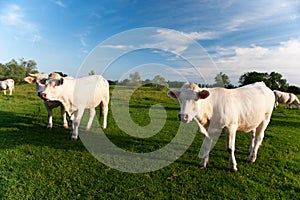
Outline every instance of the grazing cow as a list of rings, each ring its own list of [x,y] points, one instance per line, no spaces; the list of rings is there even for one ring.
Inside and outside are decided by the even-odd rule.
[[[286,103],[285,108],[292,108],[292,106],[293,104],[297,106],[298,109],[300,109],[300,102],[296,95],[292,93],[288,93],[276,90],[273,91],[275,95],[275,107],[274,105],[275,109],[278,105],[278,103]]]
[[[105,129],[107,125],[107,120],[109,97],[109,82],[100,75],[93,75],[76,79],[61,78],[60,80],[50,80],[45,89],[40,96],[46,100],[56,100],[61,102],[65,106],[66,110],[70,115],[75,112],[77,113],[75,119],[72,119],[72,132],[71,139],[77,140],[78,136],[78,128],[85,109],[90,109],[90,116],[86,128],[88,130],[90,129],[95,113],[95,107],[97,107],[100,103],[103,116],[103,121],[102,128]]]
[[[6,91],[8,88],[10,92],[9,95],[12,95],[12,92],[14,88],[14,80],[12,79],[6,79],[8,80],[0,81],[0,90],[3,90],[4,91],[4,95],[6,95]]]
[[[61,77],[60,75],[56,73],[52,73],[49,77],[48,74],[29,74],[29,76],[24,79],[27,82],[31,84],[34,83],[36,84],[36,95],[40,97],[41,99],[41,93],[44,91],[46,82],[47,81],[50,79],[60,79]],[[44,104],[46,108],[48,115],[48,123],[47,128],[52,129],[53,125],[52,119],[53,115],[52,109],[60,106],[61,110],[61,113],[63,121],[63,127],[67,129],[68,127],[68,123],[66,117],[66,112],[64,107],[61,102],[57,101],[45,101],[44,99]]]
[[[223,130],[227,135],[227,140],[226,144],[230,157],[229,159],[231,171],[237,171],[237,165],[234,153],[235,149],[235,145],[236,131],[251,132],[251,144],[249,150],[249,156],[247,162],[255,162],[258,149],[262,142],[264,136],[264,132],[270,120],[272,114],[275,97],[272,91],[263,82],[259,82],[254,84],[234,89],[216,88],[200,88],[195,84],[186,83],[180,90],[172,90],[168,91],[168,96],[179,100],[181,109],[177,118],[183,122],[188,123],[194,119],[197,123],[201,131],[205,136],[203,146],[204,149],[201,161],[198,166],[202,169],[206,168],[209,158],[209,153],[214,143]]]

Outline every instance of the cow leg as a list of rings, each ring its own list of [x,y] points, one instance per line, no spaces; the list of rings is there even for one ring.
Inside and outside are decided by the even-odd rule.
[[[6,90],[2,90],[4,91],[4,95],[6,95]]]
[[[205,136],[204,139],[203,143],[202,148],[204,148],[202,153],[203,153],[200,163],[199,162],[198,166],[200,169],[205,169],[208,163],[209,159],[209,153],[211,149],[212,143],[212,139],[209,139],[211,138]]]
[[[105,104],[102,100],[101,106],[101,110],[103,117],[102,129],[106,129],[107,125],[107,121],[108,109],[108,104],[106,101]]]
[[[251,153],[253,148],[254,148],[255,140],[255,136],[256,130],[252,130],[250,133],[250,144],[248,152],[249,156],[250,154]]]
[[[52,115],[52,110],[48,105],[46,101],[44,101],[44,104],[46,108],[48,115],[48,123],[47,127],[48,129],[52,129],[53,125],[52,120],[53,113]]]
[[[89,131],[91,127],[92,123],[93,120],[96,112],[95,108],[91,108],[90,110],[90,114],[88,122],[86,128],[87,131]]]
[[[12,93],[12,88],[9,88],[10,92],[9,96],[10,95],[11,97]]]
[[[269,119],[265,119],[256,129],[255,140],[254,147],[253,147],[251,152],[247,160],[248,164],[249,162],[254,163],[257,157],[257,153],[260,146],[263,140],[264,136],[264,132],[268,125],[270,120]]]
[[[74,124],[73,125],[74,128],[72,132],[71,139],[73,140],[77,140],[78,138],[78,130],[80,123],[82,117],[84,112],[84,109],[78,109],[75,119],[73,121]]]
[[[48,111],[48,123],[47,127],[48,129],[52,129],[53,125],[52,118],[52,109],[51,109],[49,110]]]
[[[200,169],[204,169],[208,163],[209,159],[209,155],[210,151],[217,140],[222,131],[222,129],[218,128],[213,128],[209,127],[207,132],[208,132],[209,137],[205,136],[204,139],[200,152],[200,153],[202,157],[200,162],[198,166]]]
[[[237,127],[235,126],[231,126],[227,128],[225,128],[226,136],[226,142],[227,150],[229,153],[230,154],[229,159],[230,167],[230,171],[235,172],[239,169],[237,169],[237,164],[234,153],[235,151],[235,145],[236,133]]]
[[[75,124],[74,119],[75,121],[75,115],[73,112],[70,117],[70,119],[72,123],[72,131],[75,129],[74,124]],[[72,132],[71,131],[71,133],[72,133]]]
[[[61,110],[61,114],[63,121],[63,126],[66,130],[68,127],[68,123],[66,117],[66,113],[65,109],[63,105],[60,106]]]

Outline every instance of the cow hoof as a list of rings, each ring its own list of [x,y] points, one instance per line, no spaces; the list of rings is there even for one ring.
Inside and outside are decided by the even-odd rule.
[[[201,165],[199,163],[198,167],[199,169],[204,170],[206,167],[207,166]]]
[[[198,168],[202,170],[206,168],[206,163],[201,162],[198,164]]]
[[[63,126],[64,129],[68,129],[69,128],[68,125],[63,125]]]
[[[256,161],[256,157],[252,156],[251,156],[247,159],[246,163],[254,163]]]
[[[198,163],[198,168],[203,169],[205,169],[207,165],[209,160],[209,156],[205,156],[207,157],[202,158],[199,164]]]
[[[256,161],[252,159],[247,159],[246,162],[247,164],[252,163],[254,163]]]
[[[77,137],[73,137],[72,135],[71,140],[73,141],[77,141],[79,139]]]
[[[230,168],[230,172],[237,172],[239,170],[236,168]]]

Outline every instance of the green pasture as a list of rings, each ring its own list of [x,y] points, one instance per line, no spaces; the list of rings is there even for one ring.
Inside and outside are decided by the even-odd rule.
[[[197,165],[200,160],[198,155],[203,139],[202,134],[197,134],[192,144],[180,158],[168,166],[157,171],[144,173],[128,173],[119,171],[101,163],[88,152],[80,139],[76,141],[70,141],[70,130],[64,130],[62,126],[59,108],[54,109],[54,125],[53,130],[47,130],[47,114],[42,101],[35,94],[35,86],[29,85],[16,85],[13,96],[5,96],[0,93],[0,199],[134,199],[275,199],[300,199],[300,110],[286,110],[282,104],[274,111],[270,124],[265,133],[263,144],[259,151],[256,163],[252,164],[246,164],[248,146],[250,141],[248,133],[238,133],[236,143],[236,157],[239,171],[235,173],[228,172],[229,156],[225,148],[225,136],[221,135],[210,155],[210,162],[205,170],[198,169]],[[131,152],[149,152],[162,148],[170,142],[177,132],[180,123],[176,120],[179,109],[178,102],[167,97],[165,90],[159,91],[149,88],[142,88],[135,92],[130,101],[130,115],[133,121],[141,126],[145,126],[151,121],[148,114],[151,105],[160,104],[166,109],[167,119],[163,129],[153,137],[142,139],[129,136],[117,127],[111,112],[108,118],[108,127],[104,132],[109,139],[119,147]],[[97,108],[97,116],[99,119],[99,108]]]

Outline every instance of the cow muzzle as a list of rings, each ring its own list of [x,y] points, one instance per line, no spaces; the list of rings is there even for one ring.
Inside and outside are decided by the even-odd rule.
[[[41,93],[40,96],[42,99],[47,100],[48,100],[47,95],[46,93]]]
[[[189,118],[188,119],[188,114],[183,114],[179,113],[178,116],[178,120],[183,122],[187,123]]]

